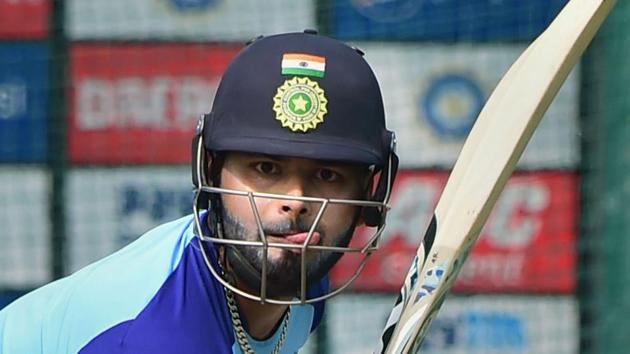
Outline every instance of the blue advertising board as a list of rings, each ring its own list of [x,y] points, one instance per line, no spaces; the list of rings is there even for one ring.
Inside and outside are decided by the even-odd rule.
[[[414,40],[471,41],[477,42],[494,41],[530,40],[543,31],[568,0],[439,0],[333,0],[332,13],[329,24],[331,34],[335,37],[348,40],[377,39]]]
[[[47,118],[48,72],[48,49],[46,44],[32,42],[16,43],[0,43],[0,161],[7,162],[39,162],[44,160],[47,146]]]

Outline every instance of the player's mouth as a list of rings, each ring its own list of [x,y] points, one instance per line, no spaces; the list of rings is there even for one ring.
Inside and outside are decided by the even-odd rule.
[[[270,241],[272,242],[287,243],[304,246],[308,238],[309,232],[297,232],[299,233],[277,234],[269,234]],[[321,236],[319,232],[315,231],[307,244],[311,245],[315,245],[319,243]],[[297,254],[301,253],[301,249],[295,248],[289,248],[287,250]]]

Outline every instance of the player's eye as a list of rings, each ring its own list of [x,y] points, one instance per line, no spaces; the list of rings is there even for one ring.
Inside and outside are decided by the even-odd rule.
[[[323,181],[328,182],[333,182],[337,181],[340,177],[340,175],[336,172],[332,170],[328,169],[321,169],[317,171],[317,178]]]
[[[261,162],[257,162],[255,165],[255,169],[259,172],[263,174],[275,174],[279,173],[279,167],[276,163],[268,161],[263,161]]]

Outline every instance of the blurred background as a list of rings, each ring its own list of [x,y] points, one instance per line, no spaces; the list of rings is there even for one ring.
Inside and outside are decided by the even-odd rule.
[[[0,309],[24,292],[63,276],[124,246],[152,227],[191,212],[190,143],[198,114],[210,111],[212,98],[222,71],[246,41],[256,36],[312,28],[361,48],[381,83],[389,128],[397,131],[402,168],[392,195],[393,207],[381,248],[351,290],[331,300],[323,323],[304,349],[304,353],[369,353],[374,347],[451,168],[475,118],[497,82],[530,41],[548,25],[567,0],[0,0]],[[422,353],[627,353],[630,343],[627,329],[630,312],[630,178],[630,101],[628,86],[630,79],[630,1],[620,1],[576,69],[570,75],[535,134],[426,339]],[[343,260],[333,273],[334,283],[343,277],[352,262]]]

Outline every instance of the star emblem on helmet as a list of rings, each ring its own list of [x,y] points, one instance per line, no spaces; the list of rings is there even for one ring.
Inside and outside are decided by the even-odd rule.
[[[301,112],[305,112],[307,111],[307,107],[310,106],[310,99],[306,96],[300,93],[298,93],[294,96],[297,96],[297,98],[291,99],[291,103],[293,106],[292,111],[296,113]]]
[[[305,77],[294,77],[285,81],[282,85],[278,87],[276,94],[273,99],[273,109],[276,114],[276,119],[281,122],[282,126],[296,132],[306,132],[317,127],[317,125],[324,122],[324,118],[327,112],[327,99],[324,91],[317,82]]]

